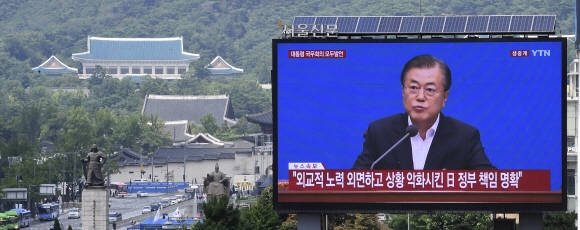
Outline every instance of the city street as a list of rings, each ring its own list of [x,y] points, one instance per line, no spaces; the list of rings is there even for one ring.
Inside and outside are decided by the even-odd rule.
[[[149,194],[149,197],[136,198],[134,194],[132,196],[123,198],[119,197],[110,197],[109,200],[111,204],[109,211],[112,212],[118,212],[122,213],[123,220],[143,214],[142,213],[142,208],[156,201],[158,202],[167,197],[172,197],[177,194],[183,194],[183,190],[177,191],[179,192],[168,194]],[[61,213],[59,219],[65,229],[67,229],[70,224],[73,229],[82,229],[81,224],[82,216],[78,219],[67,219],[68,215],[67,214],[68,209],[63,209],[64,213]],[[51,224],[55,221],[44,221],[34,220],[29,228],[24,229],[37,230],[45,230],[50,229]],[[175,209],[172,205],[163,209],[163,212],[172,213]]]

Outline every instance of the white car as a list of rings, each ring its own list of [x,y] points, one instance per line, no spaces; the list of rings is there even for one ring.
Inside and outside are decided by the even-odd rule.
[[[170,198],[169,201],[169,202],[171,205],[175,205],[179,203],[177,199],[173,197],[174,198]]]
[[[185,201],[185,199],[183,195],[176,195],[174,196],[178,202],[179,203]]]
[[[75,218],[79,218],[81,217],[80,212],[81,211],[77,208],[73,208],[68,211],[68,217],[67,217],[68,219]]]
[[[151,212],[151,206],[144,206],[142,210],[142,214],[148,213]]]
[[[137,194],[137,197],[148,197],[148,196],[147,192],[143,191],[139,191],[135,194]]]

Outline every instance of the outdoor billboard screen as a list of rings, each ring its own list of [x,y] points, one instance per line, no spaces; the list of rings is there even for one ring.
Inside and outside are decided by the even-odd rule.
[[[564,179],[566,146],[565,141],[565,39],[540,38],[536,39],[465,39],[273,39],[274,159],[275,209],[281,212],[355,212],[462,211],[481,212],[566,211],[566,192]],[[418,128],[419,134],[413,137],[406,137],[407,127],[412,124]]]

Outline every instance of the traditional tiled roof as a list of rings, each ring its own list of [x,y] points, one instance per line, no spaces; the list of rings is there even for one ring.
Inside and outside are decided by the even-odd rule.
[[[212,154],[207,153],[209,154],[205,154],[203,158],[205,160],[216,160],[220,159],[219,156],[220,158],[220,154],[216,154],[210,153]]]
[[[32,68],[33,71],[43,73],[47,75],[60,75],[69,73],[76,74],[79,72],[76,68],[72,68],[66,65],[53,55],[50,58],[40,65],[36,67]]]
[[[169,161],[169,163],[182,163],[184,160],[189,161],[218,160],[219,159],[235,159],[235,154],[244,154],[251,151],[251,149],[245,148],[159,148],[156,153],[149,155],[149,160],[153,159],[153,160],[156,165],[165,164]]]
[[[237,68],[233,66],[228,63],[222,58],[218,56],[205,68],[212,74],[217,75],[238,74],[243,73],[243,69]]]
[[[199,144],[206,143],[211,144],[219,146],[223,146],[225,144],[219,140],[208,133],[199,133],[190,139],[185,142],[188,143],[201,143]]]
[[[238,140],[231,142],[224,142],[224,148],[246,148],[251,149],[253,146],[254,148],[254,142],[250,142],[244,139],[238,139]]]
[[[166,121],[164,124],[164,129],[171,134],[170,135],[170,136],[174,143],[183,142],[184,142],[193,138],[194,136],[188,133],[188,121],[186,120],[181,120],[179,121]]]
[[[270,110],[261,113],[251,114],[247,114],[246,117],[247,120],[252,123],[261,124],[273,124],[272,112],[271,108]]]
[[[210,113],[216,120],[216,124],[221,125],[224,121],[235,125],[235,118],[233,108],[229,96],[225,95],[195,96],[162,95],[148,95],[145,99],[142,113],[147,115],[152,114],[157,114],[158,117],[166,121],[171,121],[186,120],[189,122],[193,121],[198,124],[201,124],[200,119]]]
[[[181,37],[163,38],[115,38],[89,37],[87,42],[88,50],[87,52],[71,54],[74,61],[89,60],[189,60],[194,61],[199,59],[199,54],[188,53],[183,51],[183,40]]]
[[[148,161],[147,157],[136,152],[128,148],[124,148],[122,149],[116,153],[110,156],[109,160],[116,160],[118,165],[120,166],[133,165],[140,165],[142,162],[144,166],[148,165]]]

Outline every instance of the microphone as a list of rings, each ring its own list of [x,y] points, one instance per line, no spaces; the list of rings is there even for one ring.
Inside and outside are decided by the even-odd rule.
[[[406,133],[404,137],[403,137],[390,148],[383,154],[382,154],[380,158],[373,162],[370,169],[372,170],[374,167],[376,163],[377,163],[396,147],[405,139],[408,137],[412,137],[418,134],[418,127],[414,125],[410,124],[406,129]]]

